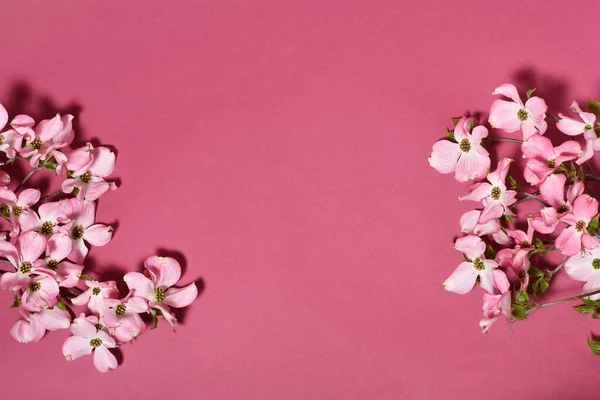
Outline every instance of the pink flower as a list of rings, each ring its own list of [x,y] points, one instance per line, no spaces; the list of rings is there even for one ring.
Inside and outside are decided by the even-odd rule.
[[[62,185],[62,191],[66,193],[71,193],[75,187],[78,188],[77,198],[81,200],[85,199],[92,201],[97,199],[109,190],[114,190],[118,187],[112,182],[106,182],[104,178],[108,177],[114,171],[115,161],[115,154],[105,147],[99,147],[95,149],[90,143],[83,147],[75,150],[69,155],[66,165],[67,169],[72,171],[72,178],[66,179]]]
[[[21,343],[35,343],[42,339],[46,332],[69,328],[71,320],[69,313],[56,307],[52,308],[45,308],[34,314],[20,306],[19,310],[23,318],[17,321],[10,331],[10,336],[15,340]]]
[[[587,194],[583,194],[576,198],[573,204],[573,210],[562,217],[561,221],[570,225],[562,231],[555,241],[555,246],[566,256],[572,256],[583,250],[582,247],[589,250],[596,248],[600,242],[589,234],[586,228],[591,220],[598,214],[598,210],[599,204],[597,200]]]
[[[485,334],[497,320],[500,316],[504,316],[509,322],[511,318],[511,298],[510,285],[506,276],[502,271],[497,269],[493,271],[493,282],[500,292],[500,294],[494,295],[485,292],[484,296],[483,313],[484,317],[479,324]]]
[[[170,312],[170,307],[180,308],[185,307],[192,303],[196,298],[198,293],[196,285],[192,283],[182,288],[177,288],[171,287],[181,278],[181,268],[178,262],[174,259],[170,257],[166,257],[150,256],[145,260],[144,264],[151,278],[151,280],[142,274],[137,272],[130,272],[125,275],[124,279],[130,290],[135,290],[135,295],[148,300],[150,308],[158,309],[168,322],[173,326],[177,319]]]
[[[535,230],[544,234],[549,234],[554,232],[559,222],[563,215],[572,210],[572,203],[577,197],[583,193],[585,185],[581,182],[576,182],[570,186],[567,192],[567,198],[565,201],[565,190],[566,176],[562,174],[550,174],[540,186],[540,192],[542,199],[548,203],[549,207],[542,208],[539,216],[535,216],[531,219],[531,223]]]
[[[513,160],[506,158],[499,161],[497,169],[492,173],[488,174],[487,178],[490,183],[478,183],[472,186],[470,194],[458,199],[463,200],[481,201],[484,207],[479,219],[479,224],[485,224],[494,219],[500,218],[503,214],[510,215],[514,215],[508,207],[516,202],[516,191],[506,189],[505,180],[508,173],[509,165]]]
[[[579,115],[583,122],[566,117],[561,114],[558,115],[562,118],[557,123],[557,128],[567,135],[574,136],[583,134],[586,142],[586,146],[582,156],[577,160],[577,164],[581,164],[593,157],[594,151],[600,150],[600,141],[594,129],[596,121],[596,116],[592,113],[583,112],[575,100],[571,106],[571,110]]]
[[[566,273],[573,279],[579,281],[586,282],[582,290],[582,294],[589,293],[600,289],[600,248],[597,247],[589,251],[569,257],[564,266]],[[600,299],[600,294],[597,294],[589,297],[593,299]]]
[[[519,97],[518,92],[514,85],[510,84],[504,84],[494,90],[493,94],[496,95],[500,94],[511,99],[513,101],[499,100],[495,100],[491,107],[489,119],[489,122],[492,127],[503,130],[510,133],[519,130],[523,132],[523,140],[527,140],[534,135],[538,134],[543,135],[547,128],[547,124],[545,120],[547,106],[544,100],[536,96],[529,98],[524,105],[522,101]]]
[[[72,209],[71,202],[67,200],[61,200],[57,202],[51,202],[40,205],[38,209],[39,215],[32,211],[29,212],[26,219],[21,220],[21,229],[24,231],[34,230],[42,234],[47,237],[51,235],[55,232],[65,232],[65,229],[59,225],[69,221],[68,216],[72,214]]]
[[[516,242],[515,248],[506,248],[499,251],[496,256],[496,260],[501,267],[509,267],[517,272],[524,271],[529,271],[530,263],[528,256],[529,252],[534,249],[533,242],[533,235],[534,231],[529,218],[528,220],[528,228],[527,233],[520,230],[507,230],[507,234]]]
[[[46,256],[44,261],[46,268],[52,271],[54,277],[61,287],[71,288],[76,286],[79,282],[80,277],[84,267],[81,265],[64,260],[72,249],[72,241],[70,237],[64,233],[56,233],[47,241]]]
[[[481,179],[485,176],[490,165],[489,153],[482,147],[481,143],[483,138],[487,137],[488,133],[487,129],[482,126],[472,127],[476,123],[474,118],[462,117],[456,126],[454,132],[454,137],[456,141],[442,140],[435,143],[433,147],[433,151],[429,160],[429,164],[439,172],[445,174],[455,172],[455,179],[461,182],[477,179]]]
[[[59,288],[57,283],[51,276],[43,275],[34,277],[24,291],[21,298],[23,308],[29,311],[38,312],[45,308],[56,306],[58,302]]]
[[[576,101],[574,101],[571,106],[571,110],[576,113],[578,113],[582,121],[578,121],[574,119],[567,117],[560,113],[559,114],[560,119],[556,125],[559,130],[564,133],[571,136],[576,136],[584,133],[588,131],[593,130],[596,119],[596,117],[593,113],[583,112]]]
[[[76,263],[81,263],[87,255],[88,251],[84,241],[94,246],[104,246],[112,239],[112,227],[101,224],[94,224],[95,214],[95,203],[92,201],[87,201],[81,202],[73,198],[71,202],[75,210],[72,216],[73,220],[64,226],[69,232],[72,242],[72,250],[68,257],[71,260]]]
[[[86,291],[71,300],[74,305],[87,305],[91,312],[101,315],[103,315],[107,308],[106,301],[108,299],[113,299],[118,297],[119,293],[115,281],[100,282],[94,281],[84,281],[88,288]]]
[[[41,159],[45,159],[49,155],[56,156],[58,163],[64,162],[62,154],[57,150],[70,144],[74,137],[74,133],[72,129],[72,115],[66,115],[62,117],[57,114],[53,119],[41,121],[36,127],[34,135],[26,138],[26,145],[20,151],[21,157],[26,158],[31,157],[30,164],[33,167],[37,167]]]
[[[145,325],[139,314],[145,312],[149,312],[148,303],[146,299],[140,297],[132,296],[133,292],[123,300],[111,299],[106,300],[107,309],[103,315],[104,321],[107,327],[114,329],[113,336],[121,342],[129,342],[139,335],[144,330]]]
[[[529,159],[524,171],[524,176],[527,182],[533,185],[537,185],[545,180],[547,176],[554,172],[563,162],[575,159],[581,155],[581,147],[577,142],[570,140],[564,142],[557,147],[553,147],[551,142],[548,138],[538,135],[534,135],[522,144],[521,148],[525,157]]]
[[[16,154],[20,149],[23,138],[21,134],[14,129],[10,129],[0,134],[0,151],[6,154],[7,158],[11,159],[15,158]],[[0,130],[2,130],[6,125],[8,121],[8,114],[6,110],[2,104],[0,104]]]
[[[20,231],[20,225],[23,224],[30,226],[34,225],[37,215],[30,215],[36,213],[30,208],[40,200],[40,191],[36,189],[26,189],[21,192],[18,197],[10,190],[4,188],[0,188],[0,202],[4,203],[8,208],[10,221],[12,226],[11,236],[16,236]],[[28,222],[32,217],[34,220]]]
[[[495,290],[492,278],[492,272],[498,266],[495,261],[485,259],[484,254],[486,247],[485,243],[478,237],[470,235],[457,239],[455,243],[454,247],[465,255],[467,261],[463,261],[443,284],[446,290],[459,294],[464,294],[472,290],[479,278],[480,286],[488,292],[494,294]]]
[[[113,369],[117,368],[118,364],[116,358],[108,349],[117,347],[115,340],[103,330],[99,330],[83,316],[75,319],[71,325],[70,329],[74,336],[67,338],[63,345],[62,351],[67,361],[71,361],[94,352],[94,364],[97,370],[103,373]]]
[[[0,257],[5,257],[15,268],[17,272],[6,272],[0,278],[0,290],[8,290],[17,291],[29,285],[32,281],[31,274],[44,274],[49,275],[51,272],[36,262],[45,249],[46,241],[44,237],[35,232],[31,231],[20,236],[17,243],[18,249],[11,243],[4,241],[0,241]]]
[[[461,231],[468,235],[478,235],[476,236],[492,235],[498,233],[501,229],[501,222],[497,219],[492,219],[487,222],[483,224],[480,221],[480,217],[483,210],[472,210],[463,214],[460,219]]]

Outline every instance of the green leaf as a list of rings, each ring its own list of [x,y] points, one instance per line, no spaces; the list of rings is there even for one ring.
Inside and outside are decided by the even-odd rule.
[[[598,310],[594,310],[592,316],[595,319],[600,319],[600,317],[597,311]]]
[[[456,127],[461,118],[462,117],[452,117],[452,120],[455,127]]]
[[[589,338],[587,338],[588,344],[588,345],[593,353],[597,355],[600,355],[600,342]]]
[[[529,272],[529,276],[532,277],[543,277],[544,275],[544,273],[540,270],[534,266],[530,266]]]
[[[56,170],[56,164],[52,162],[43,162],[42,165],[42,167],[52,170]]]
[[[539,248],[544,248],[543,242],[539,238],[535,237],[533,240],[534,247]]]
[[[515,179],[512,176],[508,175],[506,179],[507,180],[509,184],[509,188],[512,189],[513,189],[517,187],[517,183]]]
[[[513,217],[509,215],[504,214],[503,216],[507,221],[512,223],[513,221]]]
[[[588,107],[591,112],[597,115],[600,115],[600,103],[594,100],[588,100]]]
[[[536,88],[531,89],[527,90],[526,95],[528,100],[531,96],[536,90]]]
[[[520,291],[516,293],[515,297],[515,301],[519,304],[525,305],[528,304],[529,301],[529,297],[526,291],[522,289]]]
[[[512,308],[511,315],[513,319],[517,320],[521,320],[525,319],[526,315],[526,310],[524,306],[516,304],[513,304],[511,308]]]
[[[10,208],[8,206],[4,206],[3,211],[2,210],[4,217],[8,218],[10,215]]]
[[[150,310],[153,317],[153,326],[152,324],[151,330],[153,330],[157,328],[158,322],[158,315],[162,315],[162,313],[158,310],[153,308],[153,309]]]
[[[67,311],[67,307],[66,306],[62,301],[58,301],[57,306],[60,310]]]
[[[597,214],[589,223],[587,229],[590,234],[593,234],[598,227],[599,224],[600,214]]]
[[[600,307],[600,305],[597,301],[587,298],[582,298],[581,300],[585,305],[596,308]]]
[[[14,301],[10,308],[15,308],[19,306],[20,306],[21,302],[21,299],[15,297]]]
[[[539,284],[540,294],[543,294],[549,287],[549,281],[545,279],[541,278],[540,277]]]
[[[454,136],[454,132],[452,130],[448,130],[447,128],[446,137],[447,135],[448,139],[455,143],[457,143],[457,141]]]
[[[485,253],[486,258],[491,260],[495,259],[496,256],[496,252],[491,245],[488,242]]]
[[[580,305],[576,306],[573,306],[574,310],[582,314],[589,314],[593,312],[595,312],[595,308],[585,305]]]
[[[81,274],[79,277],[80,280],[88,280],[89,276],[86,274]]]

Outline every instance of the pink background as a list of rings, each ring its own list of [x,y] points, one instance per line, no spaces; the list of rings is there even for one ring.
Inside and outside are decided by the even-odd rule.
[[[568,305],[549,308],[510,328],[501,322],[486,336],[480,333],[481,290],[460,297],[443,291],[441,283],[461,260],[450,244],[459,231],[458,217],[473,205],[456,200],[467,188],[426,165],[432,143],[443,136],[450,117],[469,111],[487,111],[496,85],[511,81],[524,88],[537,86],[553,112],[564,111],[572,99],[600,98],[598,12],[586,2],[378,1],[292,1],[127,1],[40,1],[2,2],[0,100],[10,111],[49,117],[56,112],[76,112],[80,144],[93,138],[118,150],[116,174],[122,187],[99,201],[98,220],[118,224],[113,242],[90,252],[101,276],[139,269],[144,257],[162,250],[183,254],[187,262],[182,284],[202,278],[206,288],[186,314],[176,334],[164,324],[123,349],[123,365],[105,376],[96,372],[89,357],[67,364],[59,350],[68,332],[53,332],[36,345],[14,343],[7,334],[18,314],[0,306],[0,392],[2,398],[148,399],[163,398],[245,399],[503,399],[509,396],[531,399],[598,399],[600,359],[589,352],[584,337],[600,330],[600,323],[572,311]],[[578,294],[582,285],[561,277],[550,298]],[[10,304],[11,296],[1,293],[0,304]]]

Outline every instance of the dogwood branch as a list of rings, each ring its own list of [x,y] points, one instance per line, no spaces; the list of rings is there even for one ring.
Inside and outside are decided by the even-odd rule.
[[[538,304],[533,309],[537,309],[546,307],[567,302],[581,299],[592,296],[598,294],[600,294],[600,289],[591,292],[585,293],[581,295],[558,300],[550,302]]]

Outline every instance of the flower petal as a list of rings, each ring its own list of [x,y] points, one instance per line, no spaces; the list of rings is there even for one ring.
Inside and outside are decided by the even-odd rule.
[[[144,265],[150,273],[153,279],[155,286],[158,287],[168,288],[174,285],[181,277],[181,268],[179,263],[174,258],[168,257],[150,256],[145,260]]]
[[[456,239],[454,246],[455,249],[465,254],[472,260],[482,255],[485,251],[486,246],[484,242],[478,236],[470,235]]]
[[[472,290],[476,282],[478,274],[478,271],[474,268],[473,263],[464,261],[456,269],[446,280],[443,284],[445,289],[451,292],[459,294],[465,294]]]
[[[463,153],[457,163],[456,168],[455,179],[461,182],[478,179],[485,177],[490,166],[490,160],[489,156],[484,156],[473,149],[467,153]]]
[[[99,147],[95,149],[95,159],[89,168],[89,171],[94,175],[103,178],[109,176],[113,172],[115,164],[115,154],[105,147]]]
[[[79,358],[83,356],[91,354],[92,350],[92,346],[90,344],[90,339],[84,337],[78,336],[71,336],[65,340],[62,348],[62,352],[68,362]]]
[[[580,252],[581,248],[581,239],[582,233],[577,231],[574,226],[570,226],[562,231],[558,237],[556,238],[555,245],[561,252],[564,256],[572,256]]]
[[[520,104],[503,100],[495,100],[492,104],[488,121],[493,128],[500,129],[510,133],[519,130],[521,127],[521,120],[517,117],[519,110],[523,108]]]
[[[564,204],[565,202],[564,194],[565,190],[566,176],[562,174],[553,174],[548,176],[544,182],[540,186],[540,193],[543,199],[551,205],[552,207],[557,208]]]
[[[112,227],[101,224],[96,224],[87,228],[84,233],[83,238],[85,240],[89,243],[95,246],[103,246],[107,244],[111,240],[113,231]]]
[[[149,300],[154,298],[154,286],[153,282],[142,274],[138,272],[131,272],[126,274],[123,279],[127,285],[130,290],[135,290],[135,295],[142,297]]]
[[[167,290],[165,298],[163,302],[168,305],[172,307],[179,308],[185,307],[192,303],[196,298],[198,294],[198,290],[194,282],[182,288],[171,288]]]
[[[454,171],[458,160],[462,152],[461,151],[458,143],[455,143],[448,140],[442,140],[434,143],[432,153],[428,161],[430,165],[440,173],[447,174]]]
[[[33,262],[38,259],[45,249],[46,245],[46,238],[42,235],[34,231],[30,231],[23,234],[19,237],[18,243],[20,251],[21,257],[24,261]]]

